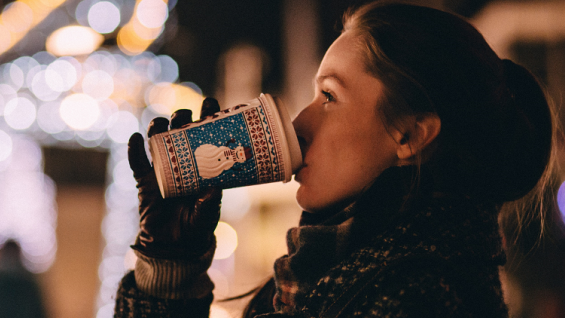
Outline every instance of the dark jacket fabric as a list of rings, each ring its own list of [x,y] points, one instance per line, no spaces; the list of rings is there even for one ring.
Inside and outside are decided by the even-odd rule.
[[[301,226],[316,224],[329,225],[337,219],[341,222],[352,219],[346,247],[338,242],[327,244],[315,242],[321,253],[307,253],[288,268],[300,273],[291,277],[309,277],[306,283],[302,282],[290,309],[274,309],[272,302],[275,284],[262,289],[255,298],[251,316],[274,317],[507,317],[498,276],[498,266],[504,263],[497,223],[497,206],[462,195],[433,192],[432,184],[423,177],[418,189],[408,186],[413,171],[397,168],[386,171],[356,203],[341,212],[341,217],[305,214]],[[212,300],[211,296],[201,300],[166,300],[150,297],[137,290],[133,274],[127,274],[119,288],[116,304],[116,317],[207,317],[207,308]],[[331,251],[332,246],[341,246],[339,256],[330,262],[319,262],[324,249]],[[302,248],[309,252],[307,241]],[[408,197],[417,198],[408,201]]]

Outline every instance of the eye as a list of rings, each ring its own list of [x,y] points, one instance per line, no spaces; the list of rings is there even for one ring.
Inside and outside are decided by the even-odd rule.
[[[321,91],[324,96],[325,96],[326,102],[331,102],[335,101],[335,99],[331,93],[327,91],[323,91],[323,90]]]

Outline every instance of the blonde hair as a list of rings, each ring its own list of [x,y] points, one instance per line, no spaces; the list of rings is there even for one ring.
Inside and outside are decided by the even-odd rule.
[[[550,102],[550,109],[553,115],[552,147],[549,160],[545,170],[534,188],[521,198],[513,201],[505,202],[500,209],[499,218],[500,229],[509,261],[506,269],[512,269],[520,265],[520,262],[539,249],[543,249],[548,244],[553,244],[565,238],[565,225],[557,200],[557,195],[559,188],[563,181],[563,167],[560,158],[562,154],[560,150],[565,137],[562,125],[560,125],[557,115],[559,112],[554,103]]]

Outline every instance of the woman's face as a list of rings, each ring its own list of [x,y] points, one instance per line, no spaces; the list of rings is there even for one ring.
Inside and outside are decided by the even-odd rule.
[[[322,61],[315,79],[315,95],[313,100],[298,116],[293,123],[299,138],[304,161],[303,166],[294,178],[300,185],[297,194],[297,201],[305,211],[315,212],[332,207],[340,208],[350,203],[365,189],[387,168],[397,164],[398,160],[396,153],[397,143],[387,131],[378,114],[378,110],[383,94],[383,83],[365,71],[363,59],[351,32],[345,32],[331,45]]]

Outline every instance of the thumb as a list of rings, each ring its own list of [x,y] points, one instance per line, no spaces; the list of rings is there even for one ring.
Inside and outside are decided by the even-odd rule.
[[[206,231],[213,231],[217,225],[220,217],[222,190],[218,188],[211,188],[201,194],[203,195],[196,200],[194,211],[191,216],[191,224],[196,228]]]
[[[145,151],[144,140],[141,134],[135,132],[130,138],[128,142],[128,159],[130,167],[133,172],[134,178],[137,179],[141,178],[145,176],[150,172],[152,168]]]

